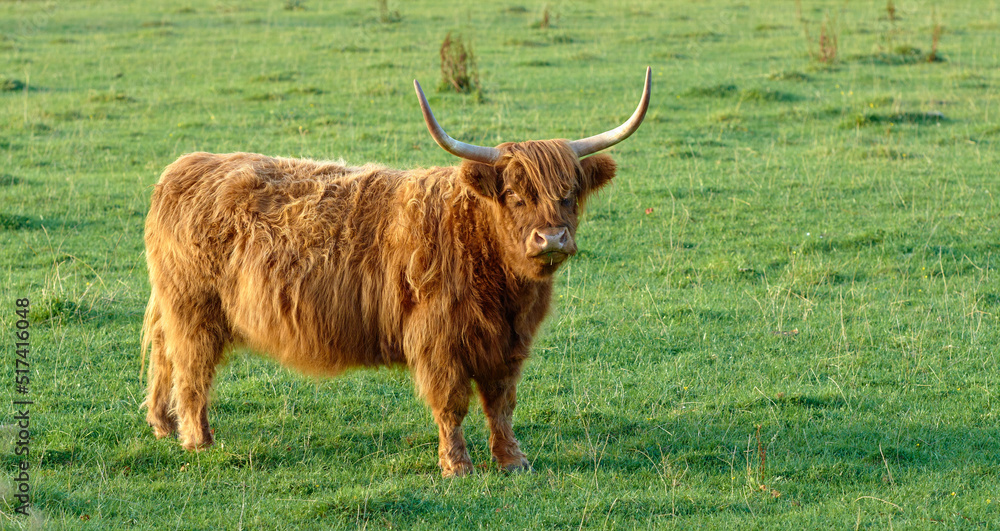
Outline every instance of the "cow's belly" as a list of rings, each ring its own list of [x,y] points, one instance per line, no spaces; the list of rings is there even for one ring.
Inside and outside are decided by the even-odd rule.
[[[379,300],[364,300],[359,290],[346,282],[339,286],[314,286],[309,280],[281,285],[268,279],[254,278],[249,274],[245,274],[229,288],[221,290],[227,319],[240,342],[287,365],[307,373],[333,375],[350,368],[406,363],[391,331],[380,325]]]

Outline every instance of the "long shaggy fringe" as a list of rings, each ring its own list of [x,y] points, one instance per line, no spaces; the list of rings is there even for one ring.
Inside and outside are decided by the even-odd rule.
[[[564,140],[518,142],[517,149],[507,150],[510,161],[508,168],[514,167],[522,177],[519,181],[524,183],[524,195],[533,199],[543,199],[551,201],[558,201],[570,193],[576,179],[556,179],[551,176],[578,176],[582,171],[580,162]],[[503,144],[502,149],[513,144]]]

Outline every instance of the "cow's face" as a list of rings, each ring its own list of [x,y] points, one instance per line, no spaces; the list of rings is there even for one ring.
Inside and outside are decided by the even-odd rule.
[[[509,265],[524,276],[537,279],[547,278],[568,258],[576,253],[575,233],[580,210],[588,196],[611,180],[615,173],[615,164],[608,155],[596,155],[579,160],[564,141],[545,141],[500,145],[506,155],[493,165],[465,161],[461,170],[464,181],[477,194],[485,198],[492,209],[498,234]]]

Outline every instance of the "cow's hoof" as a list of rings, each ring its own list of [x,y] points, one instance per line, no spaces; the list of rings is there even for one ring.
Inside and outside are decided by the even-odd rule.
[[[459,462],[449,465],[442,464],[442,477],[447,478],[456,478],[465,476],[474,473],[474,468],[471,462]]]
[[[195,444],[186,443],[181,446],[188,451],[198,452],[208,450],[214,443],[213,441],[204,442]]]
[[[198,441],[182,440],[181,444],[184,449],[188,451],[192,451],[197,452],[209,449],[214,443],[213,438],[209,437],[202,441]]]
[[[532,468],[530,464],[525,457],[521,456],[519,459],[514,459],[514,460],[503,465],[502,466],[503,470],[507,472],[513,473],[522,472],[531,472]]]
[[[170,416],[159,416],[151,414],[147,416],[147,422],[153,429],[154,434],[157,439],[159,439],[170,436],[176,433],[177,429],[177,424],[176,419]]]
[[[153,426],[154,435],[157,439],[161,439],[173,435],[176,431],[167,427],[159,426]]]

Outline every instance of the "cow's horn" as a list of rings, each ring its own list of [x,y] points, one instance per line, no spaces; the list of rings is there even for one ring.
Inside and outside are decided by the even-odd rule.
[[[623,124],[616,128],[601,134],[578,140],[571,141],[570,145],[578,157],[583,157],[605,149],[624,140],[637,130],[643,120],[648,108],[651,88],[651,68],[647,67],[643,94],[637,108],[631,117]]]
[[[414,85],[428,130],[438,145],[448,152],[461,158],[488,164],[494,164],[500,157],[500,151],[492,147],[486,147],[469,144],[458,141],[449,136],[437,122],[431,110],[418,81],[414,79]]]

